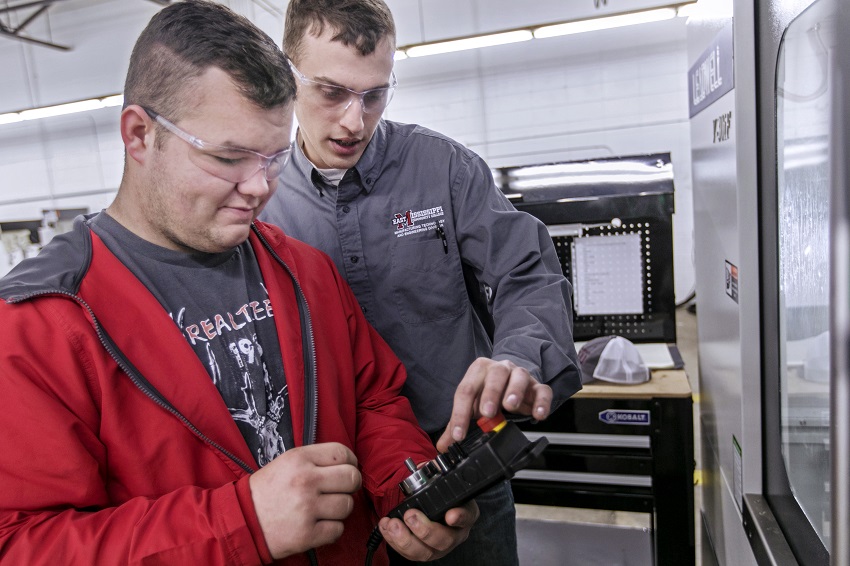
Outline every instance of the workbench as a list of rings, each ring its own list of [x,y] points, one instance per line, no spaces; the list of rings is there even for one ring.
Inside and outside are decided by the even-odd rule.
[[[648,382],[636,385],[619,385],[595,381],[568,400],[545,421],[520,425],[530,439],[546,436],[550,443],[537,463],[518,473],[512,482],[516,503],[582,508],[642,512],[651,514],[654,562],[659,566],[693,566],[695,559],[694,467],[693,408],[692,394],[685,370],[655,370]]]

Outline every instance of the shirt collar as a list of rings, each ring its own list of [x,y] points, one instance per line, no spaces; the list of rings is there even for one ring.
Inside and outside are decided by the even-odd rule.
[[[373,136],[354,168],[359,176],[362,185],[367,193],[371,192],[379,173],[385,157],[387,145],[387,126],[385,120],[381,118]],[[296,143],[296,148],[291,159],[301,174],[307,179],[314,180],[321,177],[304,153],[300,143]]]

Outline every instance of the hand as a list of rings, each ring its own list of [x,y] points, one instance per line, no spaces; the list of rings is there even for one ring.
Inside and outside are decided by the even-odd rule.
[[[249,480],[253,502],[259,522],[272,556],[277,559],[335,542],[343,533],[343,520],[353,511],[354,501],[351,494],[360,489],[361,479],[355,455],[345,446],[335,443],[324,443],[289,450],[253,474]]]
[[[413,561],[428,561],[441,558],[467,539],[471,528],[480,515],[474,499],[462,506],[450,509],[445,514],[445,525],[428,519],[426,515],[417,509],[409,509],[404,516],[404,522],[396,518],[392,519],[385,517],[380,520],[379,527],[384,539],[402,556]]]
[[[448,426],[438,441],[436,447],[441,452],[445,452],[450,444],[465,438],[469,423],[474,417],[481,416],[492,417],[502,408],[511,413],[531,416],[537,420],[544,420],[550,413],[553,394],[551,388],[533,378],[527,370],[509,361],[496,361],[486,358],[478,358],[469,368],[459,384],[455,393],[452,413]]]

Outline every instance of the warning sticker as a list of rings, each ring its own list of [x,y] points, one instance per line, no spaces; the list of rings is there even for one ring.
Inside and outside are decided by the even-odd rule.
[[[727,260],[725,263],[725,288],[726,294],[730,297],[737,303],[739,302],[738,297],[738,268]]]

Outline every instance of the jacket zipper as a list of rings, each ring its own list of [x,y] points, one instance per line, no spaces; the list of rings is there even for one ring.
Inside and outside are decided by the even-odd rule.
[[[228,457],[249,474],[254,473],[254,469],[223,447],[205,435],[163,397],[130,363],[121,353],[101,326],[90,306],[80,297],[72,293],[56,290],[44,290],[8,299],[8,303],[18,303],[38,296],[59,294],[70,298],[85,308],[93,321],[96,332],[101,343],[122,371],[126,373],[137,388],[159,406],[172,414],[188,427],[196,436]],[[296,292],[302,335],[302,349],[305,367],[304,405],[305,413],[305,426],[303,436],[303,445],[314,444],[316,437],[318,404],[315,341],[309,306],[302,288],[289,267],[276,252],[256,227],[252,226],[260,241],[287,273],[292,281]],[[306,552],[311,565],[319,565],[315,549],[311,549]]]
[[[290,278],[296,291],[302,337],[302,351],[305,368],[304,400],[305,424],[303,435],[303,446],[314,444],[316,439],[318,401],[315,341],[310,312],[306,297],[297,279],[289,267],[271,246],[265,237],[259,230],[256,225],[252,223],[252,229],[265,248],[284,269]],[[318,566],[318,558],[315,549],[309,549],[306,553],[311,566]],[[307,414],[311,417],[307,422]]]
[[[94,324],[99,340],[118,366],[129,376],[131,380],[144,394],[158,405],[174,415],[201,439],[227,456],[249,474],[255,472],[254,468],[205,435],[163,397],[130,363],[121,353],[103,329],[90,306],[79,296],[70,292],[53,289],[47,289],[9,298],[7,302],[11,304],[19,303],[35,297],[47,295],[60,295],[65,296],[77,302],[87,310]],[[305,397],[304,401],[305,421],[303,445],[315,444],[316,436],[318,407],[315,339],[309,307],[303,289],[291,270],[256,227],[251,225],[263,245],[288,274],[296,291],[302,334],[302,346],[305,368]]]
[[[101,343],[122,371],[126,373],[137,388],[142,391],[145,395],[159,406],[175,416],[197,436],[206,443],[223,453],[249,474],[253,473],[255,469],[204,434],[161,395],[132,365],[114,344],[109,336],[103,329],[90,306],[80,297],[72,293],[54,290],[35,292],[11,299],[8,303],[18,303],[35,297],[47,295],[62,295],[73,299],[86,309],[93,321],[96,332]]]
[[[312,320],[306,297],[300,284],[289,267],[276,252],[256,227],[252,225],[255,233],[263,245],[288,274],[293,283],[296,293],[300,316],[302,335],[302,349],[305,367],[305,395],[304,403],[305,415],[310,415],[310,422],[305,424],[303,439],[304,445],[313,444],[316,438],[318,402],[315,342]]]

